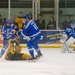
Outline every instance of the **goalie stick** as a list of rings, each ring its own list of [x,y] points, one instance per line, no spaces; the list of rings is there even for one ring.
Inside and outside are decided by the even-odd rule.
[[[66,52],[67,50],[69,54],[70,52],[69,47],[65,41],[64,43],[66,47]],[[58,27],[61,37],[62,35],[62,33],[59,27]],[[59,41],[60,41],[60,40],[59,39]]]
[[[69,47],[65,41],[64,43],[66,47],[66,52],[67,50],[69,54],[70,52]]]

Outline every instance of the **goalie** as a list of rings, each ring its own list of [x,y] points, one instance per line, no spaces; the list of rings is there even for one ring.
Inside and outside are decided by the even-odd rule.
[[[22,50],[20,46],[19,46],[21,39],[22,38],[18,37],[15,39],[14,39],[9,40],[8,44],[9,42],[7,53],[6,51],[5,59],[8,60],[27,60],[31,58],[29,54],[25,53],[21,53],[21,49]]]
[[[69,47],[74,44],[75,40],[75,22],[72,22],[71,25],[70,25],[64,30],[61,40],[60,38],[60,42],[64,43],[61,49],[63,53],[67,52],[67,50],[70,54],[71,53],[71,49],[70,51]]]

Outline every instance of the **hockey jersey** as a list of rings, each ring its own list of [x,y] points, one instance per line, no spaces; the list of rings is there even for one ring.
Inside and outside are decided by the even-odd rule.
[[[6,60],[27,60],[31,58],[31,56],[27,53],[21,53],[22,49],[21,46],[20,46],[16,44],[16,46],[14,46],[15,41],[16,40],[12,39],[8,41],[9,44],[5,57]]]
[[[70,26],[69,26],[64,30],[63,34],[67,34],[68,38],[72,37],[75,38],[75,28],[73,28]]]
[[[24,25],[23,30],[19,32],[19,35],[22,35],[23,37],[27,35],[26,34],[30,37],[34,37],[40,34],[41,35],[42,35],[40,30],[38,28],[36,24],[33,20],[29,20],[29,21],[24,23]]]
[[[16,36],[12,33],[13,27],[14,29],[13,25],[14,26],[12,23],[10,27],[7,27],[5,24],[2,29],[2,33],[3,39],[12,39]]]

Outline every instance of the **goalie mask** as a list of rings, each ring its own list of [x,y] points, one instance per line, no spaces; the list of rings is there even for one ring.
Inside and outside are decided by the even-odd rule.
[[[75,24],[74,20],[71,24],[71,27],[74,28],[75,28]]]

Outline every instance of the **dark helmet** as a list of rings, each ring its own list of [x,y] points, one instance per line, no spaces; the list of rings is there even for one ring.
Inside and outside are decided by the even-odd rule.
[[[17,45],[18,43],[18,46],[21,42],[21,37],[17,37],[15,41]]]

